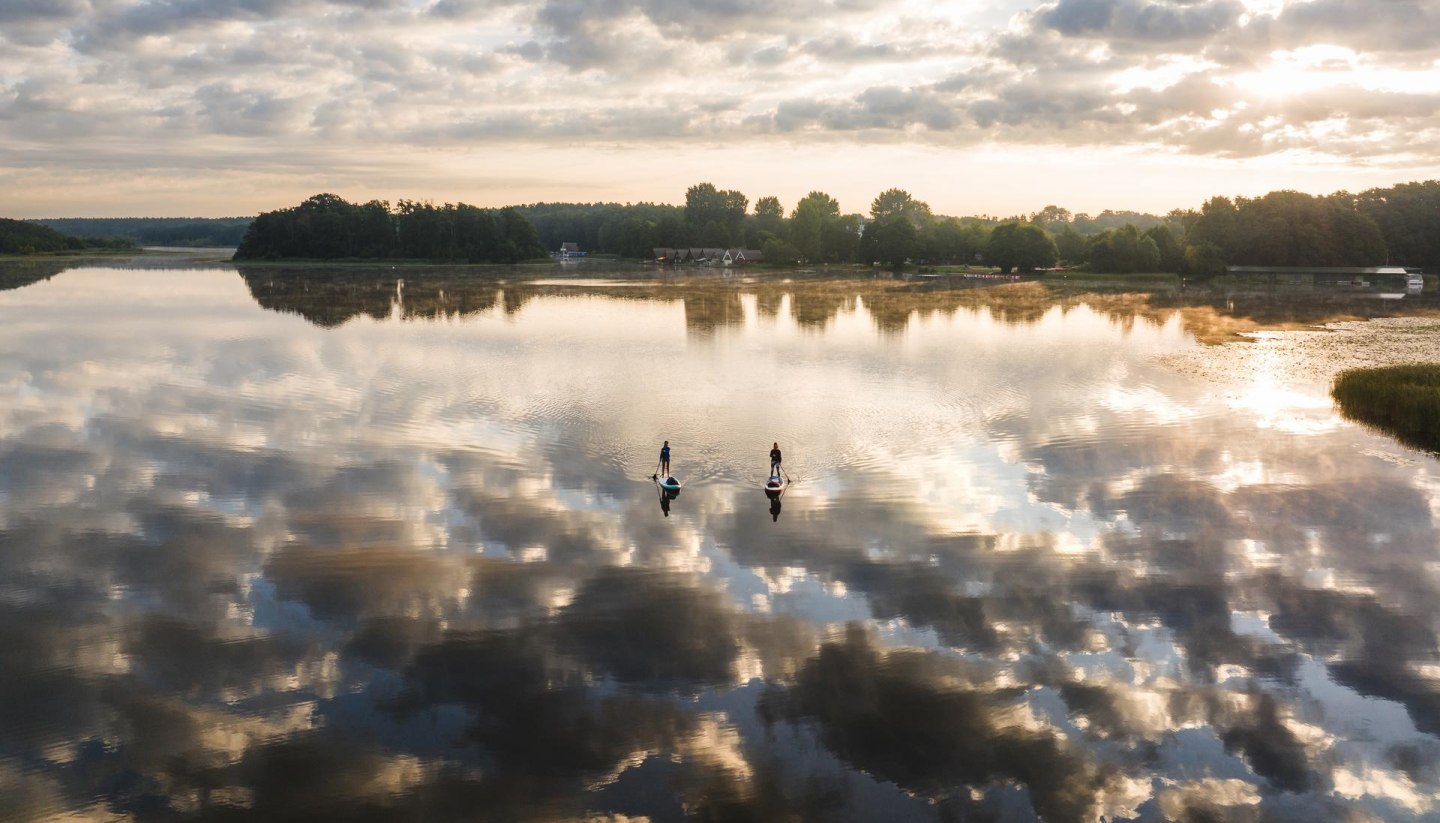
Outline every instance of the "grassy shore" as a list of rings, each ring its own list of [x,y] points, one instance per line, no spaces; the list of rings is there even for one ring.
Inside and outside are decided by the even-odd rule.
[[[20,254],[0,254],[0,262],[19,262],[53,260],[59,259],[68,260],[91,258],[112,259],[116,257],[125,257],[141,255],[147,253],[138,247],[128,249],[80,249]]]
[[[1347,370],[1336,376],[1331,392],[1345,416],[1383,431],[1410,445],[1430,451],[1440,451],[1440,365],[1427,363]]]
[[[517,263],[471,263],[463,261],[442,261],[419,259],[336,258],[332,259],[297,258],[253,259],[232,259],[227,261],[248,267],[261,267],[295,269],[380,269],[403,268],[411,269],[432,268],[508,268],[516,266],[553,266],[557,262],[551,258],[538,258]]]

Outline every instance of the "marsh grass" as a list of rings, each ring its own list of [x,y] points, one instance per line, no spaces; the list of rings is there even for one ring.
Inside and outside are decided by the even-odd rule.
[[[1440,364],[1417,363],[1385,367],[1353,369],[1342,372],[1336,376],[1332,389],[1332,394],[1346,417],[1368,425],[1393,436],[1406,444],[1432,452],[1440,451]]]

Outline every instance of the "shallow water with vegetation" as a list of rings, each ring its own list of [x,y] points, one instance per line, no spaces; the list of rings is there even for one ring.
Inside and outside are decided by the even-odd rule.
[[[1331,392],[1346,417],[1372,425],[1381,431],[1390,433],[1405,443],[1433,452],[1440,451],[1440,363],[1409,363],[1399,365],[1350,369],[1338,374]]]
[[[956,277],[663,275],[652,270],[127,268],[106,265],[14,275],[0,308],[0,819],[805,820],[1440,819],[1440,463],[1342,418],[1328,396],[1330,377],[1380,329],[1405,336],[1406,358],[1440,360],[1433,296],[1307,290],[1134,292]],[[668,501],[650,479],[664,439],[684,489]],[[792,482],[777,505],[761,491],[776,440]]]

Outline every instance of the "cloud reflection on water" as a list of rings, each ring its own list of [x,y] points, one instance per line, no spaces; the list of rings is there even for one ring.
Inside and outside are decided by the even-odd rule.
[[[188,271],[184,298],[165,296],[175,274],[93,270],[0,295],[0,311],[24,319],[0,332],[0,379],[33,388],[0,403],[0,781],[19,819],[74,809],[134,815],[469,817],[552,820],[598,813],[727,819],[1025,816],[1065,819],[1265,815],[1271,819],[1432,814],[1440,787],[1432,463],[1385,461],[1362,453],[1374,438],[1347,426],[1275,431],[1152,359],[1194,346],[1180,325],[1131,296],[1040,296],[1025,288],[1007,308],[993,295],[838,282],[712,287],[692,299],[683,283],[622,289],[505,284],[473,299],[436,287],[431,309],[408,282],[402,311],[384,284],[385,310],[297,317],[254,310],[255,277]],[[799,477],[776,521],[751,476],[776,428]],[[667,520],[656,509],[647,461],[663,431],[688,482]],[[334,289],[317,287],[298,305],[275,292],[260,303],[304,313],[346,305]]]

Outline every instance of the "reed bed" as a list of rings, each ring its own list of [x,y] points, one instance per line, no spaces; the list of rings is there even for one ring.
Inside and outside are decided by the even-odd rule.
[[[1440,451],[1440,363],[1413,363],[1384,367],[1350,369],[1337,375],[1332,386],[1332,394],[1346,417],[1368,425],[1393,436],[1405,443],[1432,452]]]

